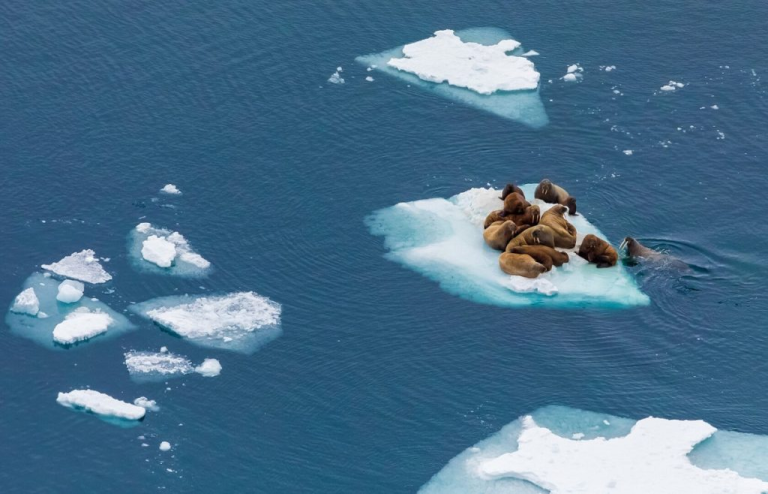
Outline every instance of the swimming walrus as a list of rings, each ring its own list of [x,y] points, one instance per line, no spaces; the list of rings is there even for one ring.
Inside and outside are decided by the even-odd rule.
[[[508,243],[513,237],[516,230],[516,224],[510,220],[504,221],[496,221],[483,231],[483,237],[487,245],[492,248],[497,250],[504,251]]]
[[[499,258],[499,265],[501,270],[508,275],[515,275],[530,278],[535,278],[546,271],[546,267],[537,262],[530,256],[526,254],[508,253],[502,253]]]
[[[592,234],[588,234],[584,238],[577,254],[591,263],[597,264],[597,268],[604,268],[616,265],[618,259],[618,255],[615,249],[607,242]]]
[[[506,199],[509,194],[514,192],[520,194],[525,199],[525,194],[519,187],[512,183],[507,183],[502,192],[500,198],[502,200]]]
[[[654,250],[643,245],[633,237],[625,237],[620,245],[619,250],[621,251],[626,249],[628,256],[635,259],[639,258],[657,263],[665,263],[672,267],[683,269],[687,269],[690,267],[684,261],[669,255]]]
[[[545,245],[553,248],[555,247],[554,238],[554,232],[548,226],[542,225],[538,225],[527,229],[510,241],[507,246],[506,251],[509,252],[512,247],[516,247],[524,245]]]
[[[548,179],[545,179],[540,182],[535,191],[534,197],[549,203],[554,203],[563,205],[568,207],[570,215],[576,215],[576,199],[569,194],[566,190],[561,187],[554,184]]]
[[[553,266],[558,267],[569,261],[569,257],[566,253],[558,251],[550,247],[543,245],[528,245],[524,246],[519,246],[510,248],[508,253],[526,254],[531,256],[538,262],[546,267],[548,272]]]
[[[548,226],[552,229],[555,235],[555,247],[570,249],[576,247],[577,235],[575,227],[565,219],[564,215],[568,210],[567,206],[558,204],[552,207],[541,215],[539,224]]]

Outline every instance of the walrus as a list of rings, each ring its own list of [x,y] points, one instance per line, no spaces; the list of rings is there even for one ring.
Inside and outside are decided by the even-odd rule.
[[[525,194],[519,187],[512,183],[507,183],[503,190],[499,199],[504,200],[511,193],[517,193],[525,199]]]
[[[597,264],[597,268],[606,268],[616,265],[618,259],[618,255],[615,249],[607,242],[592,234],[588,234],[584,238],[577,254],[591,263]]]
[[[568,254],[556,250],[550,247],[542,245],[528,245],[524,246],[520,246],[509,249],[509,253],[526,254],[531,256],[538,262],[546,267],[548,272],[552,267],[552,266],[559,267],[568,262],[569,258]]]
[[[576,215],[576,199],[570,195],[566,190],[561,187],[554,184],[548,179],[543,179],[535,190],[534,197],[549,203],[554,203],[563,205],[568,207],[570,215]]]
[[[517,235],[526,229],[539,223],[540,215],[540,208],[536,205],[530,205],[522,214],[508,214],[503,211],[505,210],[494,210],[487,216],[484,222],[484,229],[488,228],[493,222],[511,220],[518,226],[514,236]]]
[[[516,247],[524,245],[545,245],[554,248],[554,233],[549,227],[542,225],[538,225],[527,229],[517,236],[512,239],[507,246],[506,251],[509,252],[512,247]]]
[[[524,196],[521,195],[515,192],[512,192],[505,197],[504,202],[503,211],[507,214],[520,214],[524,213],[527,208],[531,206],[529,202],[525,200]]]
[[[565,219],[564,215],[568,210],[567,206],[558,204],[552,207],[541,215],[539,224],[548,226],[552,229],[555,235],[555,247],[570,249],[576,247],[577,235],[575,227]]]
[[[626,250],[629,257],[635,259],[639,258],[657,263],[665,263],[672,267],[683,269],[687,269],[690,267],[685,262],[677,258],[654,250],[643,245],[633,237],[625,237],[619,247],[619,251]]]
[[[508,275],[515,275],[530,278],[535,278],[546,271],[546,267],[537,262],[530,256],[526,254],[506,253],[502,253],[499,258],[499,265],[501,270]]]
[[[513,237],[516,230],[516,224],[510,220],[504,221],[496,221],[483,231],[483,237],[487,245],[492,248],[500,251],[504,251],[508,243]]]

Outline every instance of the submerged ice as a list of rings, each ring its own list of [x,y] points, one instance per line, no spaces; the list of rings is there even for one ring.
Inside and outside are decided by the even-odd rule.
[[[103,269],[93,250],[87,249],[80,252],[74,253],[52,264],[43,264],[42,268],[64,277],[70,278],[81,281],[94,284],[104,283],[112,279],[112,276]]]
[[[637,421],[561,407],[547,407],[507,425],[498,433],[468,449],[452,460],[420,490],[420,494],[445,494],[473,492],[492,492],[496,494],[513,494],[549,492],[553,494],[591,494],[602,492],[621,494],[672,493],[679,494],[720,494],[728,492],[743,494],[761,494],[768,490],[768,468],[762,463],[768,451],[768,437],[721,431],[700,420],[669,420],[651,417]],[[715,450],[708,446],[713,442],[726,445]]]
[[[378,70],[420,88],[434,92],[441,96],[535,128],[548,124],[548,118],[537,89],[539,77],[533,63],[525,57],[519,42],[512,39],[506,31],[493,28],[474,28],[455,32],[450,30],[438,31],[433,37],[378,53],[357,57],[356,61],[371,70]]]
[[[194,343],[204,346],[241,351],[247,353],[253,352],[267,342],[279,336],[281,330],[280,325],[281,305],[253,292],[238,292],[219,296],[200,296],[163,297],[131,306],[131,310],[153,321],[162,327]]]
[[[577,307],[590,305],[622,307],[649,304],[649,298],[640,291],[633,279],[621,265],[606,269],[599,269],[571,252],[569,262],[533,280],[507,276],[498,267],[499,252],[490,249],[482,239],[483,222],[488,212],[501,208],[500,191],[489,188],[474,188],[448,199],[436,198],[403,203],[375,212],[365,220],[374,235],[383,236],[388,253],[386,257],[420,273],[437,282],[448,292],[473,301],[508,307],[522,306]],[[578,230],[578,244],[585,235],[592,233],[604,239],[600,231],[580,214],[567,218]],[[532,198],[536,185],[530,184],[522,187],[527,197]],[[531,204],[538,204],[543,214],[551,205],[534,199]]]
[[[185,277],[204,277],[209,273],[211,266],[210,262],[194,251],[184,236],[177,232],[153,226],[149,223],[139,223],[131,232],[129,236],[129,252],[133,265],[141,270],[155,273],[175,275]]]
[[[96,336],[96,340],[118,335],[134,328],[125,316],[114,311],[99,300],[82,296],[78,282],[62,282],[41,273],[34,273],[25,281],[22,294],[34,293],[38,304],[36,317],[30,313],[35,311],[30,307],[22,313],[18,305],[18,297],[7,314],[5,320],[13,333],[33,340],[49,348],[59,348],[82,342]]]

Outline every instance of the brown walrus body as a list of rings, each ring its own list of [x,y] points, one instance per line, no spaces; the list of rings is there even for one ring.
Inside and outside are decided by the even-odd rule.
[[[496,221],[483,231],[483,237],[487,245],[492,248],[497,250],[504,251],[508,243],[513,237],[516,230],[516,226],[514,222],[508,220],[504,221]]]
[[[677,258],[654,250],[643,245],[638,241],[632,237],[625,237],[619,248],[620,251],[625,248],[630,258],[638,259],[638,258],[672,267],[683,270],[689,269],[688,264]]]
[[[528,245],[524,246],[513,247],[509,249],[508,253],[526,254],[530,256],[535,260],[546,267],[548,272],[552,266],[558,267],[569,261],[569,257],[566,253],[558,251],[550,247],[542,245]]]
[[[549,226],[555,234],[555,246],[562,248],[571,249],[576,246],[577,234],[575,227],[566,220],[564,216],[569,209],[565,206],[559,204],[554,206],[541,215],[539,224]]]
[[[525,245],[545,245],[554,248],[554,233],[549,227],[542,225],[538,225],[527,229],[517,236],[512,239],[507,246],[507,252],[513,247]]]
[[[505,274],[521,276],[528,278],[535,278],[546,271],[546,267],[537,262],[530,256],[525,254],[507,253],[502,253],[499,258],[499,267]]]
[[[576,215],[576,199],[568,194],[566,190],[561,187],[554,184],[548,179],[543,179],[535,190],[534,197],[549,203],[561,204],[568,207],[570,215]]]
[[[500,199],[502,200],[506,199],[507,196],[512,193],[517,193],[525,199],[525,195],[523,191],[513,183],[508,183],[504,188],[501,194]]]
[[[492,211],[486,218],[484,222],[484,229],[486,229],[495,222],[511,220],[517,227],[514,236],[516,236],[526,229],[538,224],[540,217],[540,210],[538,205],[530,205],[522,214],[508,214],[501,210]]]
[[[503,210],[505,214],[520,214],[524,213],[527,208],[530,207],[530,203],[520,194],[515,192],[512,192],[505,197],[504,202]]]
[[[618,255],[615,249],[607,242],[599,238],[592,234],[588,234],[583,240],[577,254],[591,263],[597,264],[597,268],[604,268],[616,265],[618,259]]]

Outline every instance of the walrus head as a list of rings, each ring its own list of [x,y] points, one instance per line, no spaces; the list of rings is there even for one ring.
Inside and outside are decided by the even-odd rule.
[[[544,179],[540,182],[539,186],[542,194],[545,196],[548,194],[551,189],[552,185],[552,182],[548,179]]]
[[[551,208],[550,208],[553,212],[553,213],[559,215],[557,216],[563,217],[569,210],[570,209],[566,206],[557,204]]]
[[[516,192],[511,192],[504,200],[504,205],[503,209],[505,213],[510,214],[519,214],[524,213],[525,209],[531,205],[525,200],[523,196]]]
[[[523,194],[521,189],[514,184],[512,183],[507,183],[502,192],[500,198],[501,200],[505,200],[508,195],[514,192],[516,192],[522,196],[524,197],[524,194]]]
[[[630,236],[624,238],[619,247],[619,250],[622,250],[627,249],[629,252],[636,243],[636,240],[632,237],[628,237]]]
[[[511,239],[514,235],[515,232],[517,228],[517,226],[514,222],[510,220],[507,220],[503,223],[502,228],[503,226],[505,233],[509,236],[507,237]]]
[[[577,212],[576,205],[576,199],[569,195],[565,201],[565,206],[567,206],[570,215],[577,215],[576,210]]]
[[[554,238],[551,230],[542,227],[538,227],[532,231],[531,236],[532,240],[535,245],[545,245],[549,246],[554,245]]]
[[[531,224],[535,225],[539,224],[540,220],[540,209],[538,205],[531,205],[526,209],[526,213],[530,216]]]

